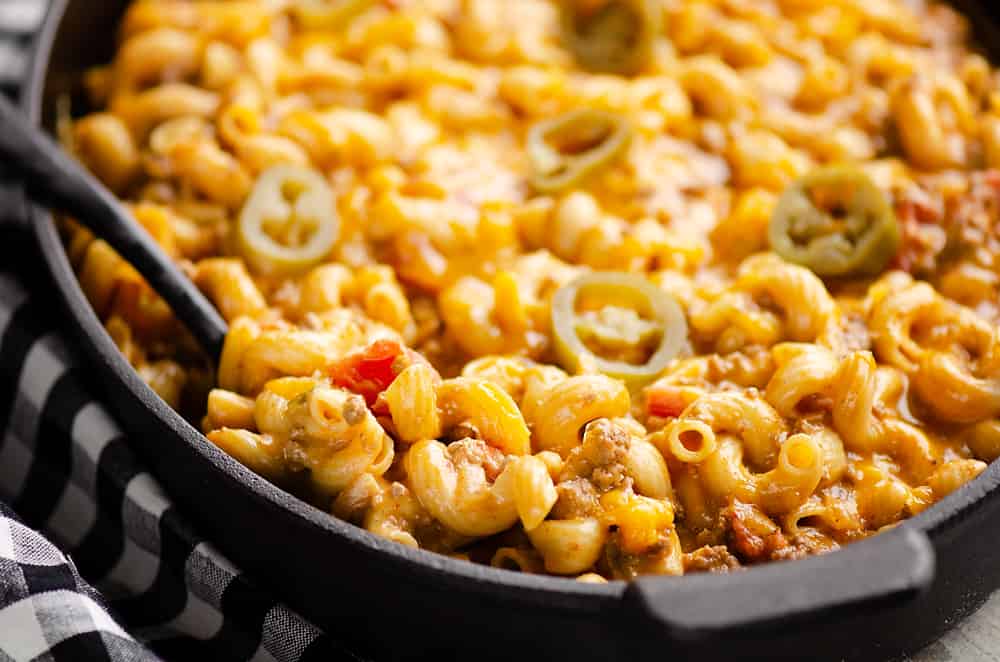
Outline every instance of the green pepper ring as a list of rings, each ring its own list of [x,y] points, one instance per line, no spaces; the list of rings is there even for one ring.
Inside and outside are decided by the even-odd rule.
[[[236,229],[237,246],[241,254],[254,271],[267,274],[289,275],[303,272],[320,263],[327,257],[339,238],[340,226],[335,197],[325,178],[316,171],[298,166],[284,164],[272,167],[261,174],[241,210]],[[265,232],[264,227],[267,214],[277,210],[292,214],[291,223],[296,217],[312,221],[312,234],[302,246],[287,246],[280,243]],[[303,190],[293,204],[284,200],[283,188],[292,183]]]
[[[634,74],[641,70],[652,55],[653,42],[662,30],[661,14],[652,0],[610,0],[589,15],[582,15],[574,0],[563,0],[560,9],[561,24],[564,42],[579,64],[590,71],[628,75]],[[624,27],[631,28],[633,34],[623,34],[617,29],[624,26],[613,24],[617,21],[630,21],[631,25]],[[612,34],[593,34],[601,28]],[[617,42],[607,43],[617,37]]]
[[[896,253],[900,240],[898,223],[886,197],[863,171],[849,166],[827,166],[810,173],[787,188],[780,198],[770,221],[768,232],[771,248],[784,259],[809,268],[818,275],[834,277],[872,275],[881,271]],[[847,184],[852,194],[848,200],[842,202],[848,216],[861,219],[864,231],[853,241],[840,233],[827,234],[804,245],[791,237],[792,225],[797,221],[816,227],[830,220],[829,213],[817,207],[809,195],[810,188],[825,186],[833,187]]]
[[[584,180],[599,169],[610,164],[624,153],[630,143],[632,131],[626,122],[614,114],[594,109],[579,109],[534,124],[529,131],[527,138],[527,151],[536,174],[532,179],[532,186],[541,193],[554,193],[565,189]],[[566,132],[591,130],[596,127],[606,134],[595,147],[579,154],[565,155],[549,144],[548,138],[558,132]]]
[[[607,376],[623,380],[632,389],[638,388],[654,380],[679,352],[687,338],[688,331],[685,315],[678,303],[668,294],[637,275],[621,272],[596,272],[581,276],[562,287],[554,295],[551,306],[551,318],[556,356],[560,364],[570,372],[578,372],[588,364]],[[611,302],[629,304],[632,308],[663,326],[663,332],[658,347],[643,365],[635,365],[627,362],[607,360],[595,354],[583,344],[578,334],[575,306],[580,295],[595,292],[608,292]]]

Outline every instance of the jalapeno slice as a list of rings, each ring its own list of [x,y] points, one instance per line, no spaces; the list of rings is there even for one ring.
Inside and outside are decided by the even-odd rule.
[[[294,16],[305,29],[326,30],[338,30],[344,28],[355,17],[375,4],[375,0],[299,0],[293,6]]]
[[[298,166],[278,165],[262,173],[241,211],[237,228],[238,248],[251,267],[257,272],[272,275],[291,275],[308,269],[323,261],[336,243],[340,229],[334,195],[326,180],[316,171]]]
[[[561,23],[564,43],[581,66],[591,71],[627,75],[635,74],[642,69],[651,58],[654,41],[661,31],[661,12],[654,0],[563,0],[560,9]]]
[[[596,272],[579,277],[557,291],[552,299],[551,316],[555,353],[559,363],[570,372],[595,371],[623,380],[631,388],[638,388],[654,380],[681,349],[687,338],[687,323],[682,309],[672,297],[639,276],[620,272]],[[640,354],[648,356],[640,362],[625,360]],[[612,359],[597,353],[612,354]]]
[[[631,128],[622,118],[607,112],[589,109],[580,109],[532,125],[527,138],[527,150],[535,173],[531,185],[538,191],[544,193],[555,193],[577,185],[598,170],[612,163],[625,152],[631,139]]]
[[[772,250],[786,260],[805,266],[821,276],[836,277],[870,275],[880,272],[894,256],[899,246],[900,234],[897,221],[887,198],[864,172],[851,166],[828,166],[810,173],[786,189],[777,203],[769,225],[769,239]]]

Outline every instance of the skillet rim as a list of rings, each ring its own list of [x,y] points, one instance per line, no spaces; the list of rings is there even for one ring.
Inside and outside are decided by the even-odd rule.
[[[170,431],[172,443],[185,443],[210,465],[217,476],[234,483],[248,498],[248,503],[295,517],[301,523],[378,555],[372,562],[389,563],[415,580],[460,584],[485,591],[497,586],[518,591],[505,591],[505,598],[527,603],[541,603],[550,608],[563,607],[593,612],[621,602],[628,583],[617,579],[604,584],[581,583],[571,578],[523,573],[453,559],[445,555],[395,544],[323,511],[255,474],[217,447],[155,394],[123,357],[106,332],[80,288],[51,213],[26,202],[31,229],[44,259],[44,267],[58,289],[58,296],[74,327],[82,332],[79,337],[87,358],[102,371],[125,385],[135,404],[156,420],[160,432]],[[933,539],[960,523],[987,500],[1000,498],[1000,460],[994,462],[979,476],[918,515],[903,521],[900,526],[915,528]],[[55,41],[62,27],[66,9],[72,0],[52,0],[33,43],[27,78],[21,90],[20,105],[32,124],[44,132],[42,105]],[[971,18],[966,1],[953,2],[963,14]],[[862,540],[830,553],[837,554],[865,544]],[[716,590],[726,590],[722,578],[712,586]],[[685,581],[683,577],[663,579]]]

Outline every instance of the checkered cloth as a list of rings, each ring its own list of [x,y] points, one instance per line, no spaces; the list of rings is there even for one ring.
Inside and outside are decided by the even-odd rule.
[[[6,431],[0,443],[0,503],[0,540],[0,660],[102,660],[191,659],[280,661],[358,659],[242,575],[236,567],[190,527],[129,447],[128,439],[102,404],[93,399],[78,361],[57,334],[50,298],[29,292],[12,274],[0,274],[0,429]],[[49,540],[21,522],[42,529]]]
[[[40,261],[21,229],[9,223],[0,228],[0,263],[6,271],[0,274],[0,662],[82,660],[136,661],[153,660],[253,660],[258,661],[359,660],[329,637],[257,586],[191,527],[129,447],[128,439],[105,407],[91,397],[86,372],[59,335],[52,291],[43,291],[46,281],[37,271]],[[14,93],[27,64],[26,49],[42,17],[45,0],[0,0],[0,92]]]
[[[48,0],[0,0],[0,87],[4,87],[8,92],[14,89],[21,81],[28,63],[28,45],[32,35],[42,21]]]
[[[0,606],[0,632],[4,633],[0,645],[0,660],[81,660],[85,659],[144,660],[155,658],[121,628],[106,610],[96,592],[80,577],[74,564],[46,539],[33,530],[19,523],[11,510],[0,503]]]

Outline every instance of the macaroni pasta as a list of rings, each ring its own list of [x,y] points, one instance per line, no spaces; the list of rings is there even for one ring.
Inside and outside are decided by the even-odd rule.
[[[62,137],[68,149],[128,204],[136,219],[218,308],[231,327],[218,366],[210,366],[159,297],[107,244],[66,220],[66,246],[84,290],[120,349],[155,391],[202,427],[210,441],[257,473],[336,515],[393,541],[499,567],[599,582],[650,573],[716,572],[833,550],[913,516],[979,475],[1000,453],[1000,145],[1000,77],[970,45],[966,20],[937,2],[718,0],[136,0],[126,12],[116,58],[84,80],[97,111],[72,121]]]

